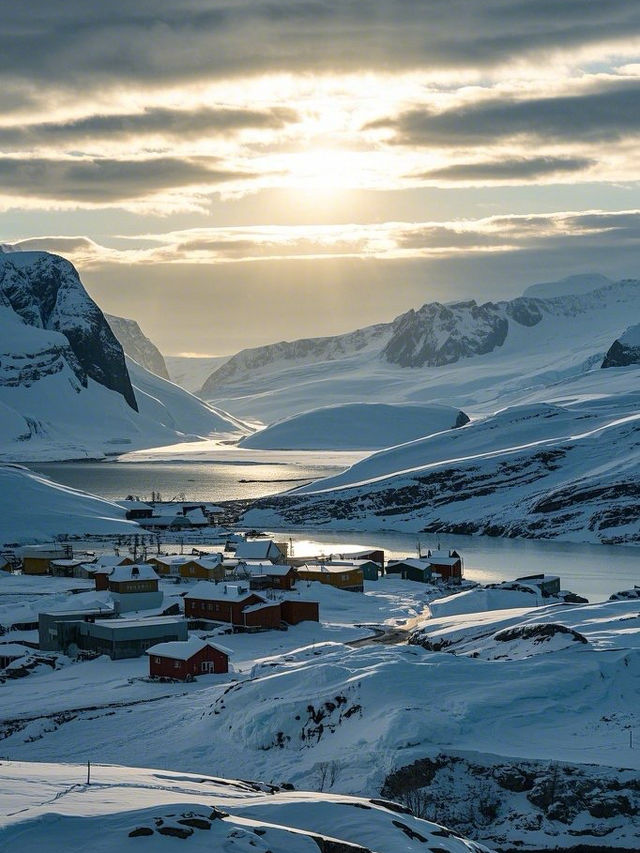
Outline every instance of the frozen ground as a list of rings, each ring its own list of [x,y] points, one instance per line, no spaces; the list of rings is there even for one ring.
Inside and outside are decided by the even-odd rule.
[[[444,831],[441,827],[388,808],[385,804],[341,796],[273,790],[268,786],[190,774],[115,766],[93,765],[90,784],[86,784],[86,766],[75,764],[32,764],[21,762],[3,762],[0,768],[0,829],[9,850],[44,850],[61,853],[91,849],[99,853],[153,849],[181,849],[186,839],[189,852],[222,850],[233,853],[317,853],[318,849],[344,850],[425,851],[425,844],[444,853],[462,853],[484,849]]]

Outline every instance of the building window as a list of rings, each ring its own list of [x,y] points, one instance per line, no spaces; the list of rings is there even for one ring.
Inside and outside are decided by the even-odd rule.
[[[180,668],[180,661],[176,660],[175,662],[174,660],[174,668]]]

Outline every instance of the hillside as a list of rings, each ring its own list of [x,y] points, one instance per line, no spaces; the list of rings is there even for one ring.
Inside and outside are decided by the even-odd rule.
[[[321,797],[333,802],[355,796],[392,798],[456,832],[497,849],[562,849],[581,844],[632,851],[638,828],[638,753],[629,747],[628,730],[638,727],[639,623],[636,602],[629,600],[590,605],[550,605],[427,620],[419,623],[411,645],[354,647],[326,640],[329,630],[300,624],[283,633],[225,636],[238,668],[234,676],[204,676],[189,684],[162,684],[145,681],[146,660],[68,662],[58,673],[47,670],[22,679],[11,692],[0,729],[4,752],[17,760],[74,761],[80,755],[99,755],[101,762],[162,766],[182,772],[259,779],[269,784],[332,792]],[[165,771],[157,784],[146,777],[149,795],[169,787],[165,796],[176,796],[176,779]],[[115,790],[105,797],[108,768],[95,768],[94,789],[108,802],[116,801]],[[374,851],[396,850],[373,836],[343,836]],[[267,803],[237,804],[245,817],[281,822],[257,810]],[[372,584],[371,596],[387,597],[387,615],[391,617],[398,602],[391,592]],[[346,813],[354,832],[361,816],[374,831],[373,815],[362,809]],[[370,596],[334,592],[344,598],[350,613]],[[317,824],[295,824],[343,838],[340,820],[329,831]],[[427,641],[449,640],[452,653],[431,651]],[[202,781],[190,809],[211,789],[210,782]],[[48,798],[48,809],[60,805],[56,787]],[[92,796],[80,782],[70,796]],[[272,799],[274,815],[287,810]],[[308,794],[289,794],[301,802],[308,802]],[[222,805],[223,810],[237,816],[235,808]],[[127,833],[136,825],[129,816]]]
[[[320,524],[331,529],[372,530],[383,529],[565,539],[573,541],[640,544],[640,399],[637,392],[589,398],[571,405],[537,404],[510,408],[457,430],[439,434],[373,454],[341,474],[302,487],[285,495],[261,500],[245,516],[245,523],[259,528],[304,527]]]
[[[0,510],[2,538],[0,546],[16,543],[49,542],[59,534],[135,533],[140,530],[138,524],[125,520],[125,511],[116,504],[57,483],[20,466],[0,464]]]
[[[416,404],[410,405],[390,405],[367,403],[354,403],[335,406],[329,406],[279,421],[241,440],[240,447],[266,449],[339,450],[384,448],[430,434],[462,426],[470,419],[462,412],[452,407]]]
[[[487,849],[463,839],[437,825],[416,818],[390,803],[326,794],[296,792],[266,784],[160,770],[93,765],[90,785],[86,783],[86,766],[78,764],[33,764],[9,761],[0,766],[0,793],[7,809],[1,817],[2,836],[9,849],[44,850],[56,853],[85,849],[89,837],[91,849],[99,853],[156,849],[186,849],[195,853],[220,849],[232,853],[318,853],[372,853],[376,851],[414,851],[437,850],[441,853],[480,853]]]
[[[163,355],[151,340],[144,335],[138,323],[134,320],[106,314],[105,317],[111,329],[123,348],[125,354],[149,371],[167,380],[170,378]]]

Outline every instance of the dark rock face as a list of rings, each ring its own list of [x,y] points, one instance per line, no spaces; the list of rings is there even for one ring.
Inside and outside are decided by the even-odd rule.
[[[387,775],[381,790],[382,796],[391,798],[410,808],[416,816],[444,824],[455,832],[500,850],[519,848],[523,850],[556,849],[577,849],[575,838],[581,838],[590,850],[604,850],[598,840],[606,835],[608,849],[621,849],[627,846],[618,842],[617,833],[627,835],[629,827],[637,826],[640,812],[639,781],[634,771],[589,765],[498,757],[492,759],[474,754],[442,754],[420,759]]]
[[[635,364],[640,364],[640,347],[626,346],[617,339],[612,345],[606,354],[601,366],[601,368],[623,367]]]
[[[162,354],[152,341],[144,335],[136,321],[111,315],[105,315],[111,329],[123,348],[126,355],[151,372],[165,379],[171,380]]]
[[[62,333],[68,339],[73,356],[69,363],[80,383],[86,387],[88,377],[123,396],[131,408],[138,410],[137,404],[125,362],[123,351],[99,308],[86,292],[73,265],[61,257],[42,252],[0,254],[0,305],[10,308],[29,325]]]
[[[448,305],[437,303],[427,304],[417,311],[412,310],[399,318],[394,325],[394,334],[382,352],[384,360],[402,367],[443,366],[471,356],[486,354],[503,345],[508,333],[509,324],[504,308],[494,303],[489,303],[479,306],[472,300]]]

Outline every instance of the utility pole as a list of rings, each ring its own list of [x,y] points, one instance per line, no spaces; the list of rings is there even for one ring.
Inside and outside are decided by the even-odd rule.
[[[90,785],[90,774],[91,768],[90,761],[87,761],[87,785]]]

